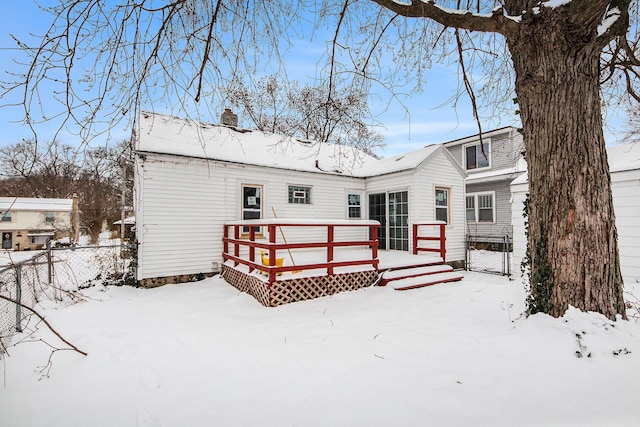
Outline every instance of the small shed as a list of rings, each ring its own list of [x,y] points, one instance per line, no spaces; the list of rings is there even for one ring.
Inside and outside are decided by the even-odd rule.
[[[625,283],[640,283],[640,144],[630,144],[607,147],[607,152],[612,184],[612,192],[618,238],[618,243],[622,275]],[[527,173],[512,181],[511,187],[512,197],[513,249],[512,271],[520,271],[520,265],[526,253],[526,247],[525,226],[523,214],[523,205],[528,189]]]

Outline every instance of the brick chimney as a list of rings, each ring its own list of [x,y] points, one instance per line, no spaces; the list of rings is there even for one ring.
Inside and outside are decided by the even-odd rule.
[[[232,112],[233,111],[229,108],[225,108],[225,109],[221,116],[221,124],[224,125],[233,127],[237,127],[238,125],[238,118],[236,114]]]

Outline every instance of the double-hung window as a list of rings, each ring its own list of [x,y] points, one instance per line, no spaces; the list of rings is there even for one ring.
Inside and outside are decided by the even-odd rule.
[[[12,222],[12,213],[10,212],[2,212],[4,213],[0,213],[1,221],[2,222]]]
[[[53,223],[55,219],[55,216],[53,212],[45,212],[45,222],[49,223]]]
[[[482,145],[479,143],[468,145],[464,147],[465,162],[465,169],[468,170],[487,168],[490,166],[490,141],[484,141]]]
[[[436,220],[446,222],[448,225],[449,221],[449,189],[445,188],[435,188],[435,216]]]
[[[482,193],[475,193],[467,194],[466,199],[466,218],[468,223],[491,223],[495,222],[495,192],[484,192]]]
[[[347,217],[350,219],[358,219],[362,218],[362,195],[359,193],[347,193]]]

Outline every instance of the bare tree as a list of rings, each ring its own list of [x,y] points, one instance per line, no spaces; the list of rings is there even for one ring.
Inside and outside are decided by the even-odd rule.
[[[127,176],[132,177],[132,154],[129,141],[124,141],[113,147],[102,147],[77,151],[77,148],[55,141],[37,146],[35,141],[25,141],[0,149],[2,159],[0,166],[7,177],[1,181],[0,196],[58,198],[71,198],[74,194],[78,196],[81,215],[81,227],[88,232],[95,243],[105,221],[110,223],[120,218],[121,193],[122,181]],[[131,180],[125,184],[131,187]],[[131,199],[131,190],[127,195]]]
[[[325,85],[301,85],[296,81],[288,81],[273,75],[259,79],[253,88],[241,83],[234,84],[227,90],[229,102],[240,109],[241,117],[245,117],[250,121],[252,126],[260,130],[285,135],[289,135],[304,139],[323,143],[332,142],[356,147],[370,154],[377,148],[382,146],[383,136],[372,128],[377,124],[373,118],[366,121],[369,114],[366,93],[353,87],[347,87],[330,94]]]
[[[224,86],[255,74],[260,64],[268,64],[269,72],[284,72],[283,55],[292,39],[312,26],[317,32],[311,36],[319,39],[328,27],[326,63],[317,63],[325,85],[328,107],[345,81],[363,92],[387,90],[390,96],[423,88],[425,71],[435,61],[460,63],[460,85],[468,93],[478,115],[483,104],[493,106],[488,111],[499,112],[507,99],[516,98],[521,117],[529,170],[530,193],[528,242],[531,264],[529,311],[543,311],[560,317],[569,305],[602,313],[612,319],[625,313],[609,174],[602,125],[602,94],[630,101],[638,100],[638,0],[373,0],[369,1],[337,0],[267,2],[239,1],[175,0],[158,5],[150,0],[121,0],[115,3],[96,0],[64,1],[50,9],[54,22],[34,48],[21,44],[31,57],[17,83],[3,85],[9,90],[22,92],[26,123],[60,114],[64,121],[82,124],[83,133],[91,133],[97,123],[105,122],[107,128],[124,116],[133,121],[140,106],[159,109],[168,104],[192,116],[213,105],[218,112]],[[48,84],[56,85],[61,109],[51,114],[38,109],[41,92]]]

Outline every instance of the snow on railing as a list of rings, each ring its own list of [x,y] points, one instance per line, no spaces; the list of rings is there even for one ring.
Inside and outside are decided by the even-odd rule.
[[[247,220],[224,223],[223,252],[223,261],[233,261],[234,268],[240,264],[248,267],[250,272],[258,270],[268,274],[270,284],[283,272],[298,272],[307,270],[324,269],[328,275],[333,275],[336,267],[364,266],[369,265],[378,270],[378,229],[380,225],[379,221],[363,220],[340,220],[336,221],[324,220],[320,221],[299,219],[272,219],[268,220]],[[284,265],[283,251],[287,252],[291,260],[293,260],[292,251],[302,249],[325,249],[324,261],[300,264]],[[340,248],[359,248],[365,247],[371,250],[356,252],[360,254],[369,254],[365,258],[360,255],[356,259],[340,260],[335,259],[335,249]],[[359,228],[367,238],[354,238],[352,233],[349,240],[337,239],[337,230]],[[301,230],[307,241],[288,242],[284,230],[285,226],[288,232]],[[289,233],[299,237],[301,233]],[[322,235],[322,239],[316,237]]]

